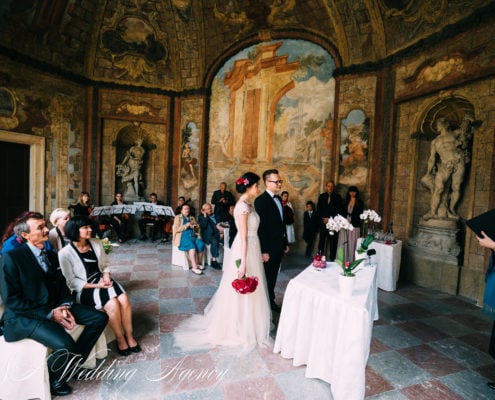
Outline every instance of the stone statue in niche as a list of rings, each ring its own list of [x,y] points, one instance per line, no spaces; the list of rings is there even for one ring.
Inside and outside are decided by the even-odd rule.
[[[142,168],[143,162],[143,158],[145,154],[145,150],[142,145],[143,140],[140,136],[135,141],[134,145],[130,147],[121,163],[117,165],[117,170],[116,174],[121,177],[122,183],[125,187],[124,197],[130,200],[132,199],[139,198],[140,187],[143,182]]]
[[[439,118],[435,125],[438,135],[431,143],[430,154],[428,161],[426,174],[422,177],[421,182],[431,191],[430,211],[422,217],[424,221],[434,218],[440,219],[447,218],[457,219],[458,216],[455,210],[457,204],[461,196],[461,185],[464,178],[465,166],[470,160],[470,144],[473,132],[473,125],[474,119],[472,115],[466,113],[459,128],[455,130],[451,129],[449,121],[444,118]]]

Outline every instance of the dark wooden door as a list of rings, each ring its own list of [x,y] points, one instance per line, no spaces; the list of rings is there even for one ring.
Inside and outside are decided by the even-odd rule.
[[[29,183],[30,161],[30,146],[28,145],[6,142],[0,142],[0,186],[1,190],[0,201],[0,237],[9,223],[21,213],[29,210]],[[32,210],[35,211],[43,211],[41,210]]]

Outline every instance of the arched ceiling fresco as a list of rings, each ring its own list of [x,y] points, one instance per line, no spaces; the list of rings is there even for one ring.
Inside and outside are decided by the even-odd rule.
[[[379,61],[399,51],[415,45],[424,39],[467,17],[492,2],[488,0],[434,0],[253,0],[49,0],[3,0],[0,5],[0,53],[49,66],[84,79],[178,91],[201,88],[205,83],[205,78],[223,60],[245,46],[258,42],[288,38],[300,38],[313,41],[331,50],[339,68]]]

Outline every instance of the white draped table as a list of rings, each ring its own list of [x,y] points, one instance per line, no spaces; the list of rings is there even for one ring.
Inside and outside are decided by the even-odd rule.
[[[293,358],[293,366],[306,365],[306,377],[321,379],[331,384],[331,390],[334,400],[363,400],[365,392],[365,369],[369,354],[373,323],[378,317],[376,277],[376,266],[365,266],[357,272],[353,295],[349,298],[341,297],[338,286],[338,275],[341,270],[336,263],[327,263],[327,269],[317,270],[311,265],[290,281],[285,293],[273,353],[280,353],[283,358]]]
[[[371,256],[371,262],[377,264],[377,280],[378,288],[387,291],[395,291],[397,282],[399,277],[401,258],[401,253],[402,243],[399,239],[395,244],[386,244],[382,242],[373,242],[369,245],[369,249],[376,249],[376,255]],[[358,249],[363,239],[359,237],[357,244]]]

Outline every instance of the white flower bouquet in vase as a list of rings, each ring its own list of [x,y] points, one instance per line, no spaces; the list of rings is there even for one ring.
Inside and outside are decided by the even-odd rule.
[[[379,214],[375,211],[370,209],[366,209],[360,216],[360,218],[363,222],[362,227],[362,237],[364,238],[369,234],[373,234],[377,228],[377,224],[381,222],[381,218]]]
[[[330,217],[326,226],[329,231],[329,234],[333,235],[343,230],[345,238],[343,244],[337,248],[337,256],[335,262],[341,267],[342,272],[339,276],[339,285],[342,296],[351,297],[354,285],[355,271],[359,264],[364,261],[364,257],[351,262],[349,260],[349,254],[346,254],[345,247],[346,249],[348,238],[348,232],[354,229],[353,225],[345,218],[340,215],[338,215],[332,218]]]

